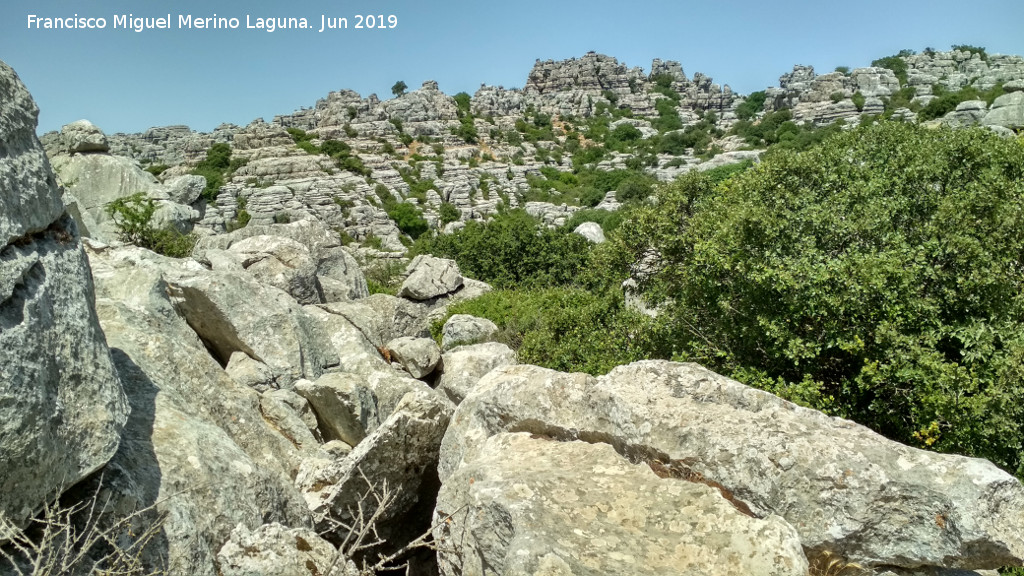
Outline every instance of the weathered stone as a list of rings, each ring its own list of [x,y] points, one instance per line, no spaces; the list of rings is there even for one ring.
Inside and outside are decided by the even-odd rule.
[[[419,301],[433,299],[454,292],[463,285],[463,278],[456,263],[452,260],[442,259],[426,255],[420,255],[413,259],[408,268],[409,275],[403,283],[399,291],[399,296]]]
[[[312,406],[325,440],[337,439],[355,447],[371,431],[379,425],[376,403],[373,393],[365,384],[363,378],[349,374],[334,373],[322,376],[316,382],[302,381],[295,384],[295,392],[307,400]]]
[[[274,388],[274,375],[272,370],[262,362],[253,359],[244,352],[236,351],[231,356],[225,370],[230,377],[236,382],[259,392],[263,392]]]
[[[350,524],[357,504],[371,486],[381,491],[385,485],[397,494],[394,501],[381,515],[380,522],[385,523],[399,518],[420,500],[420,488],[434,473],[440,444],[453,409],[452,405],[427,392],[415,392],[405,396],[388,419],[360,443],[342,460],[309,462],[299,473],[296,483],[304,493],[308,505],[322,528],[332,527],[329,517]],[[364,514],[371,515],[376,511],[374,499],[363,502]]]
[[[317,277],[317,269],[308,249],[297,241],[282,237],[263,235],[246,238],[232,244],[229,251],[241,256],[243,268],[261,282],[287,292],[301,304],[314,304],[323,302],[322,290]]]
[[[345,576],[359,573],[351,560],[337,559],[338,553],[334,546],[309,528],[288,528],[278,523],[262,525],[254,531],[241,524],[231,532],[230,540],[221,548],[217,555],[221,576],[295,576],[301,574],[325,576]]]
[[[484,376],[496,368],[517,364],[516,353],[504,344],[491,342],[466,346],[460,346],[444,354],[441,361],[442,372],[437,384],[437,389],[443,391],[453,403],[460,404]]]
[[[303,308],[328,336],[339,359],[338,371],[357,374],[366,374],[380,370],[387,370],[389,366],[378,347],[367,338],[366,333],[343,314],[334,312],[352,310],[346,303],[335,303],[322,306],[307,306]],[[355,306],[361,310],[363,306]]]
[[[96,152],[106,153],[110,149],[104,132],[87,120],[79,120],[61,127],[61,137],[64,148],[69,154]]]
[[[1024,489],[1016,479],[983,460],[926,452],[894,443],[861,426],[794,405],[691,364],[650,361],[619,367],[601,378],[556,372],[529,366],[504,367],[490,373],[461,404],[446,435],[438,470],[443,481],[464,463],[475,461],[486,437],[505,431],[526,431],[566,440],[579,439],[611,443],[620,453],[721,484],[760,518],[777,513],[798,529],[805,550],[812,556],[828,551],[865,566],[938,566],[979,569],[1021,562],[1024,549]]]
[[[106,464],[115,453],[129,409],[93,304],[96,295],[74,221],[63,213],[60,195],[42,148],[35,136],[37,108],[14,71],[0,60],[0,445],[0,514],[20,526],[47,501]]]
[[[1024,129],[1024,92],[1019,91],[1002,95],[996,99],[982,121],[983,124],[1000,126],[1014,130],[1019,130]]]
[[[608,445],[579,442],[554,442],[521,433],[495,435],[486,441],[474,461],[465,464],[445,480],[437,502],[435,540],[445,543],[438,551],[442,575],[468,574],[525,575],[535,574],[590,575],[690,574],[695,575],[807,575],[808,566],[796,530],[777,515],[760,520],[744,513],[712,487],[700,483],[658,475],[645,464],[631,464]],[[445,513],[453,514],[452,522],[442,522]]]
[[[414,378],[422,378],[432,373],[440,361],[441,356],[440,350],[435,342],[429,338],[402,337],[388,342],[385,347],[390,351],[392,360],[399,362],[408,373]]]
[[[322,287],[325,301],[330,302],[359,299],[369,296],[368,286],[364,275],[354,257],[343,248],[339,246],[322,250],[317,258],[316,273]]]
[[[315,415],[306,400],[291,390],[272,390],[262,393],[260,399],[260,408],[263,418],[294,445],[300,451],[306,453],[312,452],[320,446],[318,429]],[[306,419],[312,419],[312,426]]]
[[[442,329],[442,349],[446,351],[457,346],[484,342],[498,332],[498,327],[490,320],[463,314],[455,314],[446,321]]]
[[[285,292],[258,282],[246,273],[214,272],[201,270],[177,271],[168,275],[168,286],[176,309],[210,348],[220,362],[226,365],[233,353],[239,351],[263,362],[273,370],[277,387],[286,387],[299,378],[316,378],[329,369],[339,364],[339,359],[323,329]]]
[[[574,229],[572,233],[582,236],[592,243],[596,244],[600,244],[606,241],[604,233],[600,225],[593,222],[584,222]]]

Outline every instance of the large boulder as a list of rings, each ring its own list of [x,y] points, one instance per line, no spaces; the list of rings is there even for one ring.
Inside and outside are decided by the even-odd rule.
[[[87,120],[78,120],[62,127],[60,137],[64,150],[70,154],[97,152],[104,153],[109,151],[109,145],[105,134],[97,127]]]
[[[122,516],[149,505],[167,514],[157,546],[145,553],[148,567],[166,566],[167,574],[217,575],[216,555],[239,523],[252,530],[269,521],[296,527],[309,526],[308,510],[291,480],[304,457],[300,449],[265,418],[259,393],[231,379],[171,303],[165,275],[181,264],[134,247],[116,248],[96,248],[90,255],[98,291],[97,306],[101,324],[112,347],[114,359],[129,395],[132,411],[118,452],[104,470],[103,499],[110,501],[110,511]]]
[[[429,338],[402,337],[388,342],[386,348],[390,353],[392,361],[399,363],[413,378],[423,378],[434,372],[441,359],[440,350],[435,341]]]
[[[289,528],[277,523],[260,526],[257,530],[250,530],[242,524],[233,530],[230,539],[217,554],[221,576],[294,576],[304,574],[327,576],[358,575],[355,565],[344,559],[339,559],[335,547],[309,528]]]
[[[982,121],[983,125],[998,126],[1014,130],[1020,130],[1024,129],[1024,92],[1016,91],[1001,96],[996,99]]]
[[[796,530],[776,515],[761,520],[744,513],[709,485],[656,475],[648,465],[630,463],[609,445],[580,442],[556,442],[523,434],[500,434],[487,439],[474,460],[462,466],[446,480],[438,497],[434,536],[438,543],[442,575],[493,574],[500,576],[544,574],[575,575],[643,575],[684,574],[698,576],[807,575],[808,566]]]
[[[297,241],[277,236],[264,236],[250,237],[235,243],[230,247],[229,251],[239,256],[241,266],[259,281],[287,292],[301,304],[314,304],[324,302],[323,294],[317,275],[316,265],[308,249]]]
[[[594,222],[584,222],[575,228],[572,232],[584,237],[593,244],[600,244],[605,242],[606,238],[603,230],[600,225]]]
[[[516,353],[504,344],[492,342],[467,346],[460,346],[444,354],[441,361],[442,373],[437,382],[437,389],[445,393],[450,400],[457,404],[461,403],[485,375],[500,367],[513,365],[517,363]]]
[[[377,512],[375,498],[363,498],[371,488],[379,491],[392,490],[393,502],[378,515],[381,524],[399,519],[421,500],[423,485],[436,481],[435,470],[441,441],[453,410],[452,405],[427,392],[413,392],[405,396],[390,416],[371,434],[358,444],[352,452],[340,460],[307,460],[296,480],[321,530],[333,528],[336,520],[351,525],[362,501],[362,512],[368,517]]]
[[[105,465],[118,449],[119,439],[129,409],[94,307],[94,287],[74,222],[65,213],[51,168],[35,133],[38,109],[14,71],[0,60],[0,444],[0,514],[20,525],[52,498]]]
[[[1024,561],[1024,489],[1019,481],[984,460],[921,451],[889,440],[860,425],[800,407],[692,364],[646,361],[620,367],[599,379],[583,374],[566,374],[530,366],[502,367],[488,374],[457,410],[442,447],[439,475],[445,481],[461,467],[477,460],[487,437],[506,431],[525,431],[560,439],[609,443],[624,455],[681,476],[698,477],[721,486],[759,518],[779,514],[799,531],[802,544],[812,559],[829,551],[865,566],[943,567],[985,570]]]
[[[366,384],[363,378],[351,374],[333,373],[323,376],[314,382],[302,381],[295,384],[295,392],[307,400],[316,414],[320,429],[327,440],[340,440],[352,446],[357,445],[368,433],[377,428],[380,422],[377,412],[376,401],[372,391]]]
[[[463,278],[456,263],[452,260],[437,258],[427,255],[421,255],[414,258],[407,269],[409,274],[400,289],[398,295],[412,300],[421,301],[433,299],[457,291],[463,284]]]
[[[447,351],[457,346],[485,342],[498,332],[498,328],[495,323],[487,319],[464,314],[455,314],[446,321],[442,328],[442,349]]]

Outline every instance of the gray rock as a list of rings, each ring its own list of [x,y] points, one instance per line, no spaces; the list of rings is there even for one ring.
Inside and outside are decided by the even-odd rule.
[[[254,531],[241,524],[231,532],[230,540],[221,548],[217,555],[218,563],[222,576],[292,576],[307,574],[325,576],[342,576],[348,574],[358,574],[356,567],[349,561],[337,558],[338,553],[333,545],[322,538],[314,531],[308,528],[289,528],[278,523],[262,525]]]
[[[109,144],[103,131],[87,120],[79,120],[61,127],[61,138],[64,148],[69,154],[96,152],[105,153],[109,151]]]
[[[989,111],[981,122],[985,125],[993,125],[1015,130],[1019,130],[1024,129],[1024,92],[1017,91],[998,97],[993,103]]]
[[[364,275],[355,258],[343,248],[341,246],[324,249],[317,258],[316,273],[322,287],[325,301],[330,302],[359,299],[369,296],[368,286]]]
[[[314,413],[306,400],[291,390],[271,390],[260,395],[260,408],[263,418],[294,445],[301,453],[312,453],[320,446],[319,431]],[[312,426],[306,419],[312,419]]]
[[[437,462],[439,447],[453,409],[451,405],[426,392],[416,392],[405,396],[388,419],[342,460],[307,461],[295,482],[304,493],[307,503],[321,529],[333,528],[330,518],[346,523],[352,522],[357,504],[371,486],[381,491],[385,486],[397,493],[394,503],[381,513],[380,522],[385,523],[399,518],[420,500],[420,488],[433,472]],[[371,515],[376,511],[376,501],[364,501],[364,514]]]
[[[399,296],[419,301],[433,299],[454,292],[463,285],[463,278],[456,263],[452,260],[442,259],[426,255],[420,255],[413,259],[408,268],[409,275],[403,283],[399,291]]]
[[[274,373],[267,365],[262,362],[253,359],[247,354],[240,351],[233,352],[225,369],[226,373],[236,382],[259,392],[263,392],[274,388]]]
[[[430,374],[434,371],[441,359],[440,349],[432,339],[426,338],[403,337],[387,342],[386,347],[390,352],[392,360],[399,362],[408,373],[414,378],[420,379]]]
[[[317,269],[309,250],[297,241],[277,236],[261,235],[234,242],[228,250],[240,256],[242,267],[262,283],[281,289],[288,293],[301,304],[314,304],[323,302],[323,294],[317,275]]]
[[[60,195],[40,143],[35,136],[37,108],[15,72],[0,60],[0,400],[0,514],[19,525],[57,495],[105,465],[116,452],[129,408],[94,308],[94,288],[75,224],[63,211]]]
[[[978,569],[1020,563],[1024,554],[1024,486],[987,461],[922,451],[894,443],[857,424],[804,409],[691,364],[648,361],[620,367],[600,378],[523,366],[501,368],[490,373],[460,405],[445,438],[438,472],[443,480],[478,457],[485,437],[506,431],[526,431],[566,440],[581,439],[613,444],[620,453],[723,485],[758,518],[777,513],[798,529],[805,550],[811,558],[827,550],[865,566],[939,566]]]
[[[583,222],[572,232],[581,236],[582,236],[592,243],[596,244],[600,244],[606,241],[606,240],[603,230],[599,224],[592,222]]]
[[[206,186],[206,180],[203,176],[193,175],[184,175],[169,180],[164,183],[165,190],[169,198],[174,202],[185,205],[190,205],[196,202],[199,198]]]
[[[354,447],[371,431],[377,428],[380,422],[377,412],[376,400],[371,389],[366,386],[363,378],[354,375],[336,373],[323,375],[316,382],[302,381],[295,384],[295,392],[307,400],[317,415],[318,426],[326,440],[340,440]]]
[[[215,555],[239,523],[253,529],[266,522],[279,522],[292,526],[307,526],[309,513],[290,479],[297,472],[301,453],[263,418],[258,394],[230,379],[170,303],[160,269],[175,265],[173,259],[132,262],[125,258],[127,252],[146,253],[140,249],[108,249],[90,254],[98,289],[97,307],[102,326],[111,345],[118,371],[128,391],[132,411],[118,452],[104,470],[104,488],[111,512],[122,517],[148,504],[167,514],[159,546],[147,553],[147,566],[167,561],[167,573],[212,576],[217,574]]]
[[[504,344],[491,342],[466,346],[460,346],[444,354],[441,362],[442,372],[437,384],[437,389],[443,391],[452,402],[459,405],[483,377],[496,368],[517,364],[516,353]]]
[[[274,373],[277,387],[286,387],[299,378],[314,379],[340,362],[326,333],[288,294],[276,288],[262,284],[246,273],[200,270],[170,270],[167,278],[169,291],[176,309],[207,344],[221,362],[226,364],[234,352],[239,351],[265,363]]]
[[[349,303],[335,303],[322,306],[307,306],[303,309],[321,328],[324,333],[328,334],[331,343],[339,358],[338,371],[356,374],[367,374],[381,370],[387,370],[389,365],[382,356],[381,350],[368,339],[365,331],[351,321],[344,314],[335,312],[350,310],[354,307],[339,308]],[[354,308],[360,309],[364,308],[358,305]]]
[[[759,519],[743,513],[714,488],[701,483],[657,475],[647,464],[631,464],[609,445],[578,442],[554,442],[521,434],[500,434],[487,439],[474,461],[464,464],[445,480],[437,501],[435,540],[445,544],[438,549],[441,575],[471,574],[520,575],[536,574],[593,575],[685,574],[690,575],[806,575],[809,569],[796,530],[777,515]],[[446,514],[454,514],[450,522],[443,521]]]
[[[498,326],[489,320],[464,314],[455,314],[446,321],[442,329],[442,350],[447,351],[457,346],[484,342],[498,332]]]

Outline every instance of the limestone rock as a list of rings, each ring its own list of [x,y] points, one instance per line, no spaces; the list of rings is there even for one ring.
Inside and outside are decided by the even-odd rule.
[[[360,443],[343,460],[312,462],[301,470],[296,480],[320,526],[325,528],[331,525],[325,518],[332,517],[347,523],[353,520],[352,511],[370,485],[380,489],[386,485],[397,492],[396,501],[382,514],[381,521],[386,522],[399,518],[419,501],[420,488],[432,475],[437,462],[439,446],[453,409],[451,405],[426,392],[416,392],[405,396],[388,419]],[[373,500],[364,503],[364,513],[369,515],[375,511]]]
[[[368,286],[364,275],[354,257],[341,246],[322,249],[317,258],[316,270],[317,276],[322,287],[325,301],[330,302],[359,299],[369,296]]]
[[[688,574],[697,575],[806,575],[808,568],[796,530],[776,515],[761,520],[744,514],[712,487],[682,479],[660,477],[645,464],[631,464],[608,445],[579,442],[554,442],[521,433],[495,435],[485,442],[475,460],[464,465],[445,480],[437,502],[435,539],[444,543],[438,556],[442,575],[468,574],[524,575],[533,574],[594,575]],[[442,522],[445,512],[454,514],[451,522]]]
[[[316,378],[329,369],[339,364],[339,359],[323,329],[285,292],[258,282],[246,273],[214,272],[201,270],[175,271],[167,276],[168,286],[176,309],[223,363],[227,363],[234,352],[239,351],[263,362],[273,370],[277,387],[286,387],[299,378]]]
[[[174,202],[185,205],[190,205],[196,202],[199,198],[206,186],[206,180],[203,176],[193,175],[184,175],[169,180],[164,183],[165,189],[170,199]]]
[[[398,362],[415,378],[422,378],[432,373],[440,361],[441,355],[437,345],[431,338],[423,338],[403,337],[388,342],[386,348],[390,351],[392,360]]]
[[[348,374],[333,373],[322,376],[315,382],[301,381],[296,384],[294,391],[309,402],[316,414],[319,427],[326,440],[340,440],[355,447],[367,434],[379,425],[376,403],[373,393],[365,384],[363,378]]]
[[[603,230],[599,224],[592,222],[584,222],[574,229],[573,233],[577,234],[584,237],[593,244],[600,244],[606,241],[606,240]]]
[[[490,342],[486,343],[458,347],[443,354],[441,363],[443,372],[438,380],[437,389],[443,391],[452,402],[459,404],[475,387],[482,377],[499,367],[517,364],[516,353],[504,344]]]
[[[274,373],[265,363],[252,359],[247,353],[236,351],[231,354],[230,359],[225,369],[226,373],[236,382],[259,392],[263,392],[274,388]]]
[[[990,109],[981,122],[985,125],[991,125],[1000,126],[1014,130],[1019,130],[1024,129],[1024,92],[1018,91],[997,97]]]
[[[399,291],[399,296],[419,301],[433,299],[454,292],[463,285],[463,278],[456,263],[452,260],[442,259],[426,255],[420,255],[413,259],[408,268],[409,275],[402,285]]]
[[[277,236],[260,235],[247,238],[231,245],[228,250],[240,256],[242,267],[259,281],[287,292],[301,304],[315,304],[323,301],[322,291],[317,275],[317,269],[308,249],[297,241]]]
[[[331,343],[339,358],[338,371],[359,374],[368,374],[375,371],[388,369],[388,365],[377,346],[367,336],[367,331],[361,326],[354,323],[346,313],[354,308],[360,312],[364,307],[360,305],[351,306],[347,303],[334,303],[321,306],[307,306],[303,309],[321,328],[329,337]],[[376,333],[370,332],[370,337],[377,338]]]
[[[490,320],[463,314],[457,314],[450,317],[445,323],[442,329],[442,349],[446,351],[460,345],[473,344],[484,342],[498,332],[498,327]]]
[[[314,451],[320,446],[318,426],[315,415],[306,400],[291,390],[270,390],[260,395],[260,408],[263,418],[285,437],[301,452],[310,453]]]
[[[804,550],[812,557],[827,550],[865,566],[938,566],[978,569],[1022,562],[1024,551],[1024,489],[1019,482],[987,461],[922,451],[894,443],[857,424],[805,409],[693,365],[648,360],[621,367],[600,378],[523,366],[501,368],[490,373],[461,404],[446,435],[438,470],[442,480],[479,456],[485,437],[506,431],[526,431],[566,440],[580,439],[610,443],[621,453],[650,462],[655,460],[686,475],[694,474],[723,486],[760,518],[778,513],[799,531]]]
[[[64,148],[69,154],[96,152],[109,152],[109,144],[103,131],[87,120],[78,120],[62,127],[61,134]]]
[[[63,205],[43,150],[35,135],[37,108],[14,71],[0,60],[0,400],[0,495],[0,513],[20,525],[46,502],[106,464],[115,453],[129,409],[93,304],[96,294],[74,222],[63,213]]]
[[[345,560],[335,561],[338,553],[333,545],[322,538],[314,531],[308,528],[288,528],[278,523],[262,525],[255,530],[250,530],[243,524],[232,530],[230,539],[216,555],[222,576],[294,576],[300,574],[313,574],[323,576],[340,576],[358,574],[354,564]]]

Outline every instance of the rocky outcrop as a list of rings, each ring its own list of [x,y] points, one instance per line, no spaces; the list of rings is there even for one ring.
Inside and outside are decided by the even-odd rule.
[[[454,314],[446,321],[442,328],[442,349],[446,351],[461,345],[482,343],[486,341],[499,331],[497,325],[487,319],[464,314]]]
[[[403,337],[388,342],[386,347],[390,352],[392,360],[396,362],[414,378],[420,379],[426,377],[434,371],[441,359],[440,349],[431,338],[421,338]]]
[[[647,465],[630,463],[608,445],[579,442],[553,442],[544,438],[523,433],[494,435],[485,441],[474,459],[447,478],[437,500],[438,520],[451,513],[451,522],[438,521],[434,537],[445,544],[439,551],[439,564],[443,575],[492,573],[498,575],[567,574],[662,575],[807,575],[807,565],[796,530],[776,515],[761,520],[743,513],[710,486],[660,476]]]
[[[442,373],[437,382],[437,389],[444,392],[450,400],[456,404],[461,403],[485,375],[497,368],[517,364],[517,354],[505,344],[489,342],[488,343],[459,346],[443,354],[441,363]]]
[[[19,525],[56,496],[106,464],[116,452],[129,409],[94,307],[94,288],[76,226],[65,213],[56,182],[36,133],[38,109],[15,72],[0,60],[0,282],[0,514]]]
[[[417,301],[422,301],[437,298],[455,292],[463,285],[463,278],[456,263],[452,260],[436,258],[432,256],[420,255],[413,259],[408,268],[408,276],[399,289],[399,296]]]
[[[994,101],[991,108],[980,122],[988,126],[999,126],[1015,130],[1024,130],[1024,92],[1016,91],[999,97]]]
[[[779,515],[797,530],[803,547],[811,559],[828,551],[865,566],[938,567],[982,569],[1024,561],[1024,540],[1019,529],[1024,518],[1024,489],[1019,481],[986,461],[920,451],[889,441],[859,425],[796,406],[693,365],[649,360],[621,367],[600,378],[523,366],[501,368],[489,374],[459,406],[442,446],[439,475],[446,484],[486,454],[486,438],[506,432],[528,432],[562,441],[580,440],[610,444],[624,457],[646,464],[666,475],[721,487],[723,495],[758,518]]]
[[[249,530],[243,524],[232,531],[230,539],[216,555],[222,576],[292,576],[306,573],[323,576],[357,576],[359,572],[351,561],[337,558],[338,553],[334,546],[322,538],[313,530],[306,528],[289,528],[280,524],[264,524],[256,530]]]

